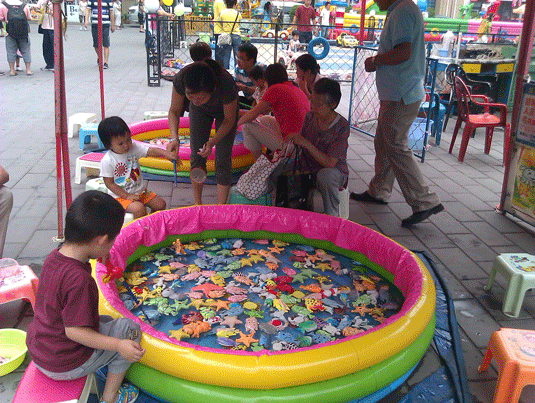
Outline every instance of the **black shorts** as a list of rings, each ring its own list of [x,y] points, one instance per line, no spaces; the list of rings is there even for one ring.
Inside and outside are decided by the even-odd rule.
[[[110,26],[111,25],[107,24],[106,25],[102,25],[102,46],[105,47],[109,47],[110,45],[110,39],[109,34],[110,30]],[[98,47],[98,26],[93,24],[92,25],[93,47],[96,48]]]
[[[312,39],[312,31],[299,31],[299,42],[304,44],[308,44]]]

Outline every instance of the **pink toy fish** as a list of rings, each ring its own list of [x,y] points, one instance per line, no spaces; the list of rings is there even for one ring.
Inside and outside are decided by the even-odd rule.
[[[295,275],[296,273],[296,271],[288,267],[283,267],[282,270],[286,275],[291,276]]]
[[[252,333],[254,334],[258,329],[258,320],[254,317],[250,317],[245,320],[245,330],[250,333]]]
[[[231,295],[228,299],[229,301],[234,302],[240,302],[247,299],[248,298],[247,295],[241,294],[237,294],[235,295]]]

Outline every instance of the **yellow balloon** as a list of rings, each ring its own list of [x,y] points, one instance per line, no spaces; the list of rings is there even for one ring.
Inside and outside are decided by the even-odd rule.
[[[173,0],[163,0],[163,4],[167,6],[171,6],[173,4]]]

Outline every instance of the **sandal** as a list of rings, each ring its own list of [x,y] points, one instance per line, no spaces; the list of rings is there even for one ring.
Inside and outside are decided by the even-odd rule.
[[[139,396],[139,389],[131,384],[125,383],[119,387],[117,397],[114,403],[134,403]],[[100,403],[106,403],[102,400],[100,400]]]

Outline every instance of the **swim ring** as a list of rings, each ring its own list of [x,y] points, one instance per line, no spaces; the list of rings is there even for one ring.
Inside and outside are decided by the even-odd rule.
[[[168,119],[156,119],[138,122],[129,125],[133,141],[143,142],[161,138],[168,138],[169,134]],[[172,162],[164,158],[146,157],[139,160],[141,171],[157,174],[170,176],[174,175]],[[254,162],[254,158],[242,143],[234,144],[232,153],[231,162],[233,171],[239,171],[249,166]],[[190,149],[189,144],[186,146],[182,145],[179,150],[180,164],[177,164],[177,174],[183,176],[188,176],[190,169]],[[189,138],[189,117],[181,117],[179,121],[179,125],[178,136],[184,138]],[[209,176],[214,175],[214,169],[215,147],[211,154],[207,159],[206,169]],[[212,128],[211,137],[215,132],[215,128],[213,124]],[[164,149],[166,145],[153,145]]]
[[[95,276],[101,292],[100,309],[102,314],[129,317],[140,323],[143,332],[141,344],[147,350],[142,360],[131,367],[128,376],[131,381],[159,397],[175,402],[235,402],[238,395],[240,401],[270,401],[307,402],[342,402],[368,395],[405,374],[417,363],[429,345],[434,329],[434,311],[435,295],[433,282],[423,263],[412,253],[392,240],[358,224],[337,218],[308,212],[270,207],[229,205],[225,206],[199,206],[163,211],[131,222],[120,232],[110,253],[111,263],[123,270],[126,266],[148,252],[168,246],[179,237],[182,242],[186,242],[211,238],[265,238],[306,244],[366,261],[398,288],[403,295],[404,301],[400,311],[368,331],[336,341],[288,351],[223,351],[189,344],[172,339],[141,321],[130,313],[119,298],[115,284],[100,281],[107,269],[101,264],[95,263]]]

